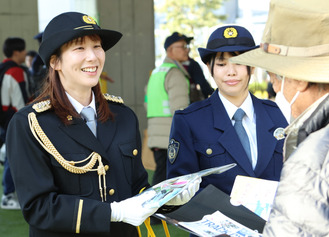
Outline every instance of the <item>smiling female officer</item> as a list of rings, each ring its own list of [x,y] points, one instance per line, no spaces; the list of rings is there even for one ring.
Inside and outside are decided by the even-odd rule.
[[[248,90],[248,84],[254,69],[243,65],[233,64],[228,61],[233,56],[258,47],[254,42],[252,35],[244,27],[232,25],[218,28],[211,35],[205,48],[198,48],[202,61],[206,64],[218,87],[216,91],[206,100],[192,104],[184,110],[176,111],[172,123],[168,153],[168,170],[167,177],[169,178],[231,163],[237,163],[236,167],[221,174],[204,177],[200,188],[212,184],[229,195],[236,176],[241,175],[273,180],[279,180],[283,162],[282,155],[283,140],[278,140],[274,135],[278,128],[286,128],[287,122],[276,104],[269,100],[261,100],[252,95]],[[239,135],[244,136],[241,140]]]
[[[91,16],[75,12],[67,12],[59,15],[50,21],[44,32],[42,42],[39,49],[39,53],[49,70],[44,90],[35,102],[19,111],[12,119],[8,131],[7,150],[19,201],[21,205],[23,214],[30,227],[30,236],[137,236],[136,227],[156,211],[156,208],[143,208],[142,203],[150,197],[143,195],[133,197],[148,186],[148,177],[141,161],[141,143],[137,118],[133,111],[124,105],[121,98],[100,93],[99,78],[105,62],[105,52],[117,43],[122,36],[119,32],[101,29]],[[190,199],[198,188],[198,182],[191,189],[168,203],[174,205],[181,205]]]

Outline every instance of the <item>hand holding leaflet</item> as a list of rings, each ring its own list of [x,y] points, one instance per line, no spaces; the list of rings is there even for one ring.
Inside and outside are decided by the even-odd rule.
[[[202,181],[201,177],[200,177],[193,182],[188,184],[188,187],[172,199],[166,203],[164,204],[167,205],[174,205],[174,206],[178,205],[182,205],[188,202],[195,194],[199,189],[201,181]]]
[[[224,172],[236,166],[236,164],[232,163],[224,166],[206,169],[198,172],[169,179],[151,187],[140,194],[141,196],[146,195],[152,197],[144,200],[146,201],[141,206],[148,208],[158,208],[165,204],[170,205],[182,205],[189,201],[192,198],[199,188],[199,185],[201,181],[201,177],[213,174],[219,174]],[[173,199],[178,195],[181,195],[177,199]],[[185,190],[185,194],[183,193]],[[151,195],[148,194],[151,193]]]
[[[111,206],[111,221],[114,222],[119,222],[121,221],[132,225],[137,226],[141,225],[145,220],[146,218],[150,216],[156,212],[158,208],[156,207],[143,207],[142,204],[153,196],[152,193],[149,193],[145,195],[140,195],[118,202],[114,202],[110,204]]]

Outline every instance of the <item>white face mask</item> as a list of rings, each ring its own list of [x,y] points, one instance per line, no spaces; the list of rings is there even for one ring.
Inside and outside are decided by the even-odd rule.
[[[283,77],[281,85],[281,90],[276,94],[275,101],[285,117],[288,123],[292,122],[291,121],[291,107],[292,105],[296,100],[300,93],[300,91],[297,91],[290,103],[288,102],[284,96],[283,92],[284,84],[284,80],[285,78]]]

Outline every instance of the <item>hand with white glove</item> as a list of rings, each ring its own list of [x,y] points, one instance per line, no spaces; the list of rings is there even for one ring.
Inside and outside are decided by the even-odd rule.
[[[187,188],[175,197],[166,203],[165,205],[170,205],[177,206],[182,205],[188,202],[195,194],[199,189],[201,181],[202,181],[201,176],[200,178],[189,184],[188,184]]]
[[[147,208],[142,206],[143,203],[153,197],[155,195],[151,192],[145,192],[147,193],[143,194],[118,202],[114,202],[110,204],[111,206],[111,221],[114,222],[121,222],[121,221],[132,225],[137,226],[141,225],[145,220],[147,218],[156,212],[158,208]]]

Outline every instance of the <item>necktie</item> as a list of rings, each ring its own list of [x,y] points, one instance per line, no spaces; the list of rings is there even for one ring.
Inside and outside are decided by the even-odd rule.
[[[251,154],[250,145],[249,141],[248,136],[243,126],[242,122],[243,116],[244,118],[245,113],[240,107],[235,113],[233,117],[233,118],[235,121],[234,127],[244,148],[249,159],[252,164]]]
[[[85,107],[81,112],[81,114],[86,121],[87,126],[88,126],[95,136],[96,136],[96,127],[95,114],[94,110],[90,107]]]

